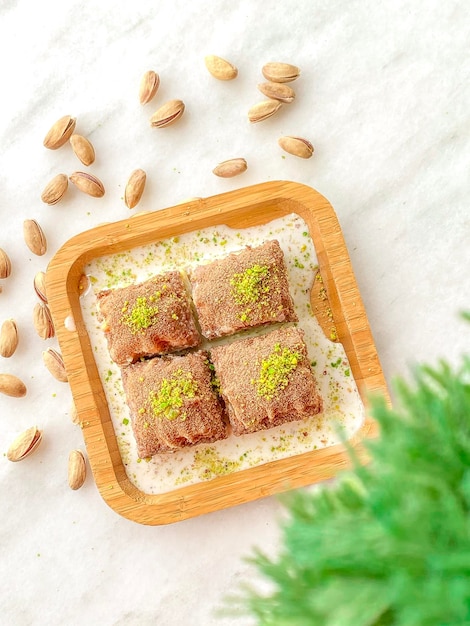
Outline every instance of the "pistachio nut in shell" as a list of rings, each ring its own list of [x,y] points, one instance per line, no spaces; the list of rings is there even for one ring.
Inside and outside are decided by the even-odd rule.
[[[37,256],[41,256],[45,254],[47,250],[47,243],[45,235],[42,229],[36,220],[26,219],[23,223],[23,228],[24,240],[29,249]]]
[[[45,282],[46,276],[45,272],[39,270],[35,276],[33,282],[34,289],[38,297],[42,302],[47,303],[46,286]]]
[[[72,450],[69,455],[68,464],[68,481],[69,487],[73,490],[79,489],[84,483],[86,476],[86,465],[83,453],[79,450]]]
[[[20,434],[12,443],[8,449],[7,453],[7,457],[10,461],[15,462],[21,461],[34,452],[38,447],[42,440],[42,432],[36,427],[31,427]]]
[[[277,100],[283,103],[288,104],[293,102],[295,98],[295,93],[293,89],[289,86],[287,84],[268,81],[263,83],[258,84],[258,89],[266,96],[271,99]]]
[[[242,173],[247,170],[247,161],[243,158],[236,158],[227,160],[220,163],[212,170],[215,175],[220,177],[227,178],[233,177]]]
[[[8,278],[11,273],[11,262],[9,257],[4,250],[0,248],[0,279]]]
[[[249,121],[252,123],[256,123],[265,120],[273,115],[282,107],[282,103],[276,100],[269,99],[258,103],[254,105],[249,109],[248,114]]]
[[[220,57],[213,55],[209,55],[205,57],[205,63],[206,67],[211,75],[216,78],[223,81],[232,80],[237,77],[238,73],[238,69],[232,64],[228,61]]]
[[[289,136],[283,136],[278,141],[279,146],[285,151],[295,156],[306,159],[311,157],[313,155],[314,149],[313,145],[307,140],[299,137]]]
[[[91,142],[86,138],[81,135],[77,134],[72,134],[69,140],[74,153],[77,157],[85,166],[90,166],[95,160],[95,151],[93,146]]]
[[[0,392],[11,397],[23,397],[26,395],[27,391],[26,387],[22,380],[15,376],[10,374],[0,374]]]
[[[68,177],[63,173],[58,174],[48,182],[41,195],[41,200],[45,203],[49,205],[55,205],[61,200],[65,193],[68,187]]]
[[[74,131],[76,123],[76,119],[71,117],[69,114],[61,118],[54,123],[47,133],[43,141],[43,144],[46,148],[54,150],[59,148],[67,142]]]
[[[71,174],[69,178],[72,183],[81,191],[93,197],[98,198],[102,197],[105,193],[105,189],[101,181],[96,177],[91,174],[84,172],[79,172],[79,171]]]
[[[185,107],[183,101],[176,99],[167,102],[158,109],[152,116],[150,120],[151,126],[155,128],[162,128],[170,125],[177,121],[184,113]]]
[[[63,359],[60,353],[52,348],[48,348],[47,350],[42,353],[43,361],[46,367],[54,378],[61,382],[68,382],[68,379]]]
[[[33,312],[33,323],[38,336],[45,340],[54,337],[55,331],[51,313],[47,304],[40,302],[35,305]]]
[[[262,68],[262,75],[269,81],[281,83],[290,82],[298,78],[300,71],[298,67],[287,63],[272,62],[265,64]]]
[[[12,356],[16,350],[18,343],[18,331],[16,323],[13,319],[9,319],[4,321],[0,330],[0,355],[3,357],[8,358]]]
[[[156,93],[159,87],[160,83],[160,79],[158,74],[154,70],[150,70],[145,72],[141,79],[140,83],[139,92],[139,98],[140,104],[144,105],[148,103],[152,100]]]
[[[137,169],[132,172],[129,178],[125,188],[124,198],[126,206],[130,209],[134,208],[139,202],[142,196],[146,182],[146,173],[141,169]]]

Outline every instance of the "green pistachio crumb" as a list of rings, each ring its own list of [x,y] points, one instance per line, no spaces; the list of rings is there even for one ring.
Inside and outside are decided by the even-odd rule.
[[[258,395],[268,400],[272,400],[281,391],[288,385],[290,376],[297,366],[301,358],[301,354],[286,347],[281,349],[281,344],[277,343],[269,357],[262,360],[259,372],[259,378],[250,382],[256,385]]]
[[[181,410],[185,399],[194,398],[197,390],[197,383],[194,381],[191,373],[180,368],[173,373],[170,378],[163,379],[157,392],[153,390],[149,395],[149,402],[154,416],[160,418],[164,417],[169,420],[173,420],[179,417],[183,420],[186,419],[186,414]]]
[[[248,304],[252,304],[258,302],[261,297],[269,292],[269,285],[264,285],[263,282],[269,275],[269,270],[267,266],[261,266],[257,264],[239,273],[235,273],[230,281],[233,291],[233,295],[236,303],[241,305]]]
[[[123,315],[121,319],[122,323],[129,327],[132,334],[136,334],[144,331],[151,326],[154,322],[159,310],[157,306],[149,304],[149,302],[153,303],[158,297],[157,293],[147,299],[146,297],[138,297],[128,313],[128,304],[123,310]]]

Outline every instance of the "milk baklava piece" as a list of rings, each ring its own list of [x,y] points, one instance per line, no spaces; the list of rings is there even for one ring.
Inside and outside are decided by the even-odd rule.
[[[228,417],[235,435],[241,435],[271,428],[289,422],[309,418],[320,413],[322,409],[322,401],[317,389],[302,331],[293,326],[279,328],[264,335],[236,341],[230,344],[214,347],[211,351],[211,357],[220,386],[220,392],[225,404]]]
[[[109,352],[113,361],[120,365],[133,362],[141,358],[177,351],[199,345],[201,339],[196,326],[189,299],[181,274],[175,270],[156,276],[144,282],[126,287],[101,291],[97,294],[98,318],[106,335]]]
[[[239,252],[231,253],[226,257],[195,268],[189,274],[192,290],[192,295],[202,333],[208,339],[229,335],[244,329],[280,322],[298,321],[289,289],[287,271],[282,250],[277,240],[271,240],[255,248],[247,247]]]
[[[215,392],[207,353],[199,351],[182,356],[178,355],[151,359],[135,363],[122,368],[122,380],[131,416],[133,430],[140,458],[150,457],[159,453],[173,452],[179,449],[201,443],[210,443],[227,437],[227,430],[224,418],[224,412]]]

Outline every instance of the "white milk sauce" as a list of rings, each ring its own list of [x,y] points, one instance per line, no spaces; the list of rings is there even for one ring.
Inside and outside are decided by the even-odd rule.
[[[82,313],[94,351],[95,358],[105,392],[121,455],[128,477],[138,489],[149,494],[158,494],[279,459],[330,446],[349,438],[360,428],[364,419],[364,407],[356,386],[343,346],[326,338],[311,310],[310,292],[317,268],[316,253],[305,222],[297,215],[293,214],[260,226],[237,230],[222,225],[188,233],[171,239],[132,249],[127,252],[96,258],[85,267],[90,286],[81,297]],[[324,406],[322,415],[240,437],[231,435],[228,439],[210,444],[201,444],[172,453],[157,455],[149,460],[139,459],[131,425],[131,418],[125,399],[119,367],[110,359],[105,336],[97,320],[96,294],[103,289],[121,287],[146,280],[156,274],[175,269],[182,269],[208,262],[249,245],[256,246],[269,239],[277,239],[284,252],[291,292],[299,320],[298,326],[305,330],[305,339]],[[204,342],[201,347],[206,349],[210,342]]]

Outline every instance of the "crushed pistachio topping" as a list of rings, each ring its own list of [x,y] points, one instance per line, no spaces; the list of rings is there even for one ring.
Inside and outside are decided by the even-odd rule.
[[[133,335],[144,331],[153,324],[159,311],[158,307],[154,304],[161,295],[161,292],[156,292],[153,296],[147,297],[142,296],[137,298],[133,306],[129,310],[129,304],[127,301],[122,308],[122,316],[121,321],[130,328]]]
[[[297,366],[302,357],[301,353],[292,350],[286,347],[282,348],[280,344],[276,343],[272,352],[269,357],[261,361],[258,380],[252,379],[251,383],[256,385],[258,395],[268,400],[272,400],[276,396],[288,385],[290,376]]]
[[[180,368],[174,372],[170,378],[164,378],[161,383],[158,391],[152,391],[149,395],[149,401],[152,412],[155,417],[173,420],[179,417],[183,420],[186,418],[185,412],[181,410],[185,399],[194,398],[197,391],[197,384],[194,380],[191,373]]]
[[[267,266],[261,266],[256,264],[240,273],[235,273],[231,279],[230,284],[233,289],[233,294],[237,304],[253,304],[259,301],[261,296],[269,292],[269,285],[263,285],[263,281],[269,276],[269,270]]]
[[[269,276],[269,267],[256,264],[242,272],[233,274],[230,283],[234,299],[237,304],[248,306],[245,310],[240,313],[239,317],[243,322],[247,322],[252,309],[249,305],[269,305],[269,298],[262,299],[269,293],[269,285],[263,283]]]

